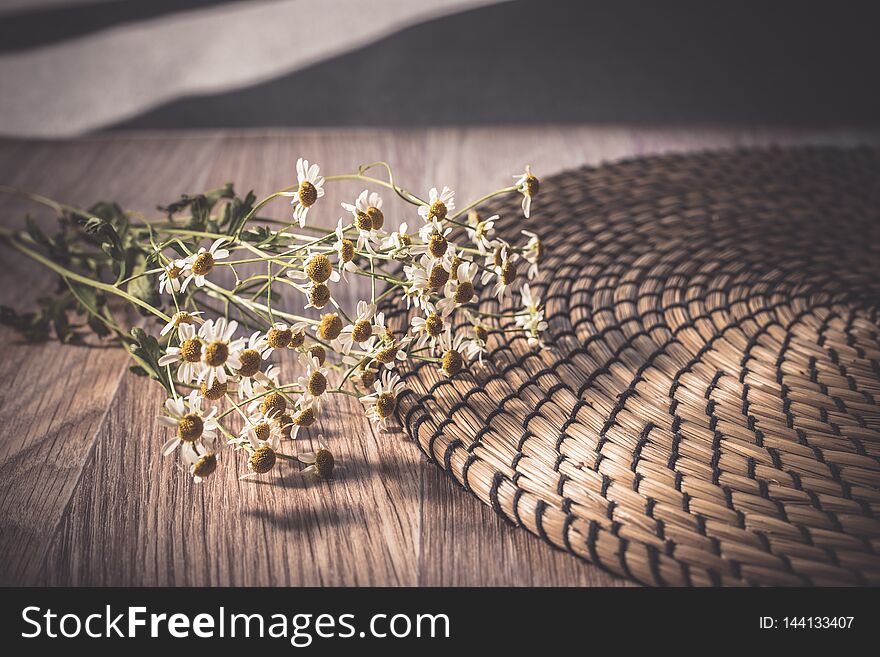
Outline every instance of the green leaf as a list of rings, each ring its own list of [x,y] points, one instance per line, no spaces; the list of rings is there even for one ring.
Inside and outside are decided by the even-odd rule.
[[[26,216],[25,220],[27,232],[34,241],[36,243],[47,248],[51,248],[51,243],[48,237],[43,232],[35,221],[30,216]]]
[[[256,196],[250,190],[243,200],[237,196],[229,203],[225,206],[223,214],[219,223],[219,227],[225,228],[226,234],[233,235],[238,231],[244,220],[251,211],[256,201]]]
[[[176,214],[188,209],[191,215],[186,225],[193,230],[204,230],[213,209],[221,199],[230,199],[235,197],[232,183],[228,183],[222,187],[202,193],[193,195],[185,194],[178,200],[166,206],[159,206],[159,210],[165,212],[171,221]]]
[[[149,335],[141,328],[136,327],[131,330],[131,335],[134,343],[128,346],[130,353],[137,365],[146,375],[162,384],[166,391],[171,395],[171,383],[164,368],[159,366],[158,361],[163,352],[156,338]]]
[[[133,296],[153,306],[159,306],[161,302],[157,288],[154,284],[150,275],[140,275],[149,269],[149,264],[145,253],[141,251],[136,251],[130,248],[129,255],[132,261],[128,270],[131,276],[139,276],[129,281],[127,285],[127,292]],[[138,306],[138,310],[142,315],[147,315],[148,311]]]

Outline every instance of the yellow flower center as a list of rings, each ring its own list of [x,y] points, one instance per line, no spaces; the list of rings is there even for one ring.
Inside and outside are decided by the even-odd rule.
[[[371,388],[375,382],[377,374],[375,369],[369,368],[362,372],[361,377],[361,383],[364,388]]]
[[[322,316],[317,331],[318,335],[322,340],[331,341],[337,338],[341,332],[343,327],[343,323],[339,316],[335,313],[329,313]]]
[[[196,338],[190,338],[183,342],[180,347],[180,354],[186,362],[194,363],[195,362],[199,362],[201,358],[202,344],[200,340]]]
[[[370,321],[365,319],[362,319],[355,322],[352,328],[352,338],[355,342],[362,343],[369,339],[372,334],[372,327]]]
[[[316,371],[311,374],[308,380],[307,387],[308,392],[313,396],[317,397],[324,393],[327,387],[327,380],[323,373]]]
[[[313,285],[309,291],[309,303],[316,308],[322,308],[329,302],[331,294],[327,285],[322,283]]]
[[[241,352],[240,357],[240,367],[238,372],[242,377],[249,378],[254,376],[259,371],[262,364],[262,358],[259,352],[253,349],[248,349]]]
[[[277,417],[277,422],[280,428],[281,432],[283,438],[287,439],[291,439],[291,433],[293,425],[293,419],[289,414],[284,414]]]
[[[352,241],[347,239],[343,239],[340,244],[339,253],[341,259],[344,263],[352,260],[354,256],[354,245]]]
[[[181,274],[183,270],[176,265],[171,265],[166,269],[167,277],[170,279],[177,279]]]
[[[371,230],[373,226],[371,217],[367,213],[357,210],[355,217],[355,222],[358,229],[363,231],[367,231]]]
[[[511,284],[515,279],[517,275],[517,268],[515,263],[509,260],[503,264],[501,272],[501,281],[506,285]]]
[[[436,200],[429,208],[428,213],[428,217],[429,221],[432,220],[442,221],[446,218],[448,211],[447,207],[444,202],[440,200]]]
[[[435,289],[444,285],[449,279],[449,273],[438,263],[433,266],[430,272],[428,282],[430,286]]]
[[[391,392],[384,392],[379,395],[375,404],[375,409],[380,418],[387,418],[393,413],[396,405],[396,398]]]
[[[293,333],[289,342],[288,347],[293,348],[297,348],[301,347],[304,343],[305,339],[305,332],[301,330]]]
[[[182,324],[189,324],[193,323],[194,319],[190,313],[183,311],[175,313],[172,317],[172,322],[173,326],[178,327]]]
[[[458,373],[463,368],[463,359],[460,353],[457,350],[451,349],[444,353],[442,360],[442,369],[451,377]]]
[[[442,318],[435,313],[431,313],[426,319],[425,326],[426,331],[430,336],[435,337],[439,336],[442,332],[444,328],[444,323]]]
[[[204,428],[204,423],[202,419],[198,414],[192,413],[188,413],[178,420],[178,435],[180,439],[189,442],[193,442],[199,439],[202,435]]]
[[[317,359],[320,365],[324,364],[326,357],[326,352],[324,348],[320,345],[315,344],[308,349],[308,353],[313,357]]]
[[[228,387],[227,382],[221,383],[215,379],[213,384],[209,389],[204,381],[201,385],[201,392],[204,397],[212,401],[216,401],[222,398],[227,393]]]
[[[275,349],[280,349],[289,345],[292,337],[292,330],[288,328],[281,329],[274,327],[267,332],[267,342],[269,346]]]
[[[203,276],[208,274],[212,270],[215,263],[213,256],[210,252],[205,252],[198,255],[194,260],[191,267],[192,273],[198,276]]]
[[[377,230],[381,229],[384,225],[384,215],[382,211],[378,208],[372,206],[368,208],[366,213],[369,217],[371,221],[371,225],[372,229]]]
[[[334,468],[335,462],[333,455],[329,450],[321,448],[316,451],[315,458],[315,471],[317,475],[323,478],[329,478],[332,474]]]
[[[257,439],[264,442],[269,440],[271,433],[271,429],[270,425],[266,422],[260,422],[253,427],[253,431]]]
[[[204,360],[207,365],[211,367],[220,367],[226,363],[229,355],[229,347],[225,342],[217,341],[206,346],[204,354]]]
[[[528,174],[524,182],[525,191],[527,195],[531,197],[535,196],[539,193],[540,185],[539,179],[532,174]]]
[[[488,339],[488,330],[484,326],[481,325],[474,327],[475,336],[478,338],[477,339],[485,343]]]
[[[461,304],[468,303],[474,296],[475,292],[473,284],[469,281],[461,282],[456,289],[454,297],[455,302]]]
[[[318,192],[315,186],[310,181],[303,181],[300,185],[298,193],[298,199],[303,206],[307,208],[313,205],[317,200],[318,196]]]
[[[430,238],[428,246],[428,250],[434,257],[438,258],[444,255],[448,247],[448,243],[445,237],[439,234],[435,233]]]
[[[277,458],[274,450],[266,444],[256,449],[251,455],[248,464],[249,469],[253,472],[259,474],[263,474],[268,472],[274,467]]]
[[[215,454],[208,454],[200,457],[192,467],[192,475],[203,478],[207,477],[215,472],[217,465],[217,459]]]
[[[273,416],[283,414],[287,407],[287,402],[283,395],[277,392],[273,392],[268,394],[264,397],[260,407],[260,410],[266,415]]]
[[[297,426],[307,427],[312,425],[315,421],[316,417],[314,411],[311,407],[307,407],[295,414],[292,419],[292,423]]]
[[[318,254],[311,257],[306,264],[305,271],[309,278],[316,283],[322,283],[329,279],[332,273],[332,264],[329,258],[323,254]]]
[[[398,349],[396,343],[392,343],[391,345],[376,353],[375,359],[384,364],[388,364],[394,361],[397,355]]]

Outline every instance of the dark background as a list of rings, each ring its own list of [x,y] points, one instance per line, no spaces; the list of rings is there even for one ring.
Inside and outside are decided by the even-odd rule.
[[[878,2],[753,1],[737,2],[679,1],[519,1],[467,11],[417,24],[357,50],[264,83],[212,95],[179,98],[112,127],[143,129],[288,126],[394,126],[563,123],[668,124],[876,124],[880,118],[880,49]],[[128,22],[216,4],[205,0],[155,0],[151,2],[122,1],[24,11],[3,19],[0,29],[0,54],[10,53],[84,35]]]

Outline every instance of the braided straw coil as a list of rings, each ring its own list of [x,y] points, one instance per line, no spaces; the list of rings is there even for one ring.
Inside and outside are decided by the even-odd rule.
[[[497,206],[499,235],[520,244],[523,227],[537,231],[545,242],[545,257],[532,288],[546,303],[548,349],[531,350],[524,337],[492,332],[484,362],[446,380],[433,365],[414,365],[402,372],[409,390],[398,400],[398,418],[426,455],[500,516],[556,546],[612,572],[649,585],[789,585],[880,584],[880,415],[876,401],[880,396],[880,151],[815,148],[736,151],[658,156],[571,171],[544,180],[530,221],[523,220],[516,199]],[[494,313],[515,310],[511,299],[498,306],[489,286],[480,293],[480,308]],[[399,308],[388,308],[391,327],[399,330],[409,315]],[[515,326],[507,317],[494,328]]]

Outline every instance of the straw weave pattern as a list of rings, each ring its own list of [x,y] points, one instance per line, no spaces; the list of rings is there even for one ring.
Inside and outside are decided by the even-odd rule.
[[[433,366],[411,366],[402,373],[409,389],[398,402],[398,419],[428,457],[507,521],[580,558],[645,585],[880,585],[880,408],[880,150],[815,148],[729,151],[650,157],[566,172],[544,180],[530,221],[523,221],[516,199],[497,206],[499,235],[518,243],[521,228],[535,230],[545,241],[545,258],[533,287],[546,303],[548,349],[532,351],[523,337],[493,332],[484,361],[449,380]],[[491,313],[514,310],[510,300],[499,307],[489,287],[481,292],[480,306]],[[388,308],[393,329],[409,319],[406,309]],[[503,318],[497,328],[512,328],[513,320]]]

